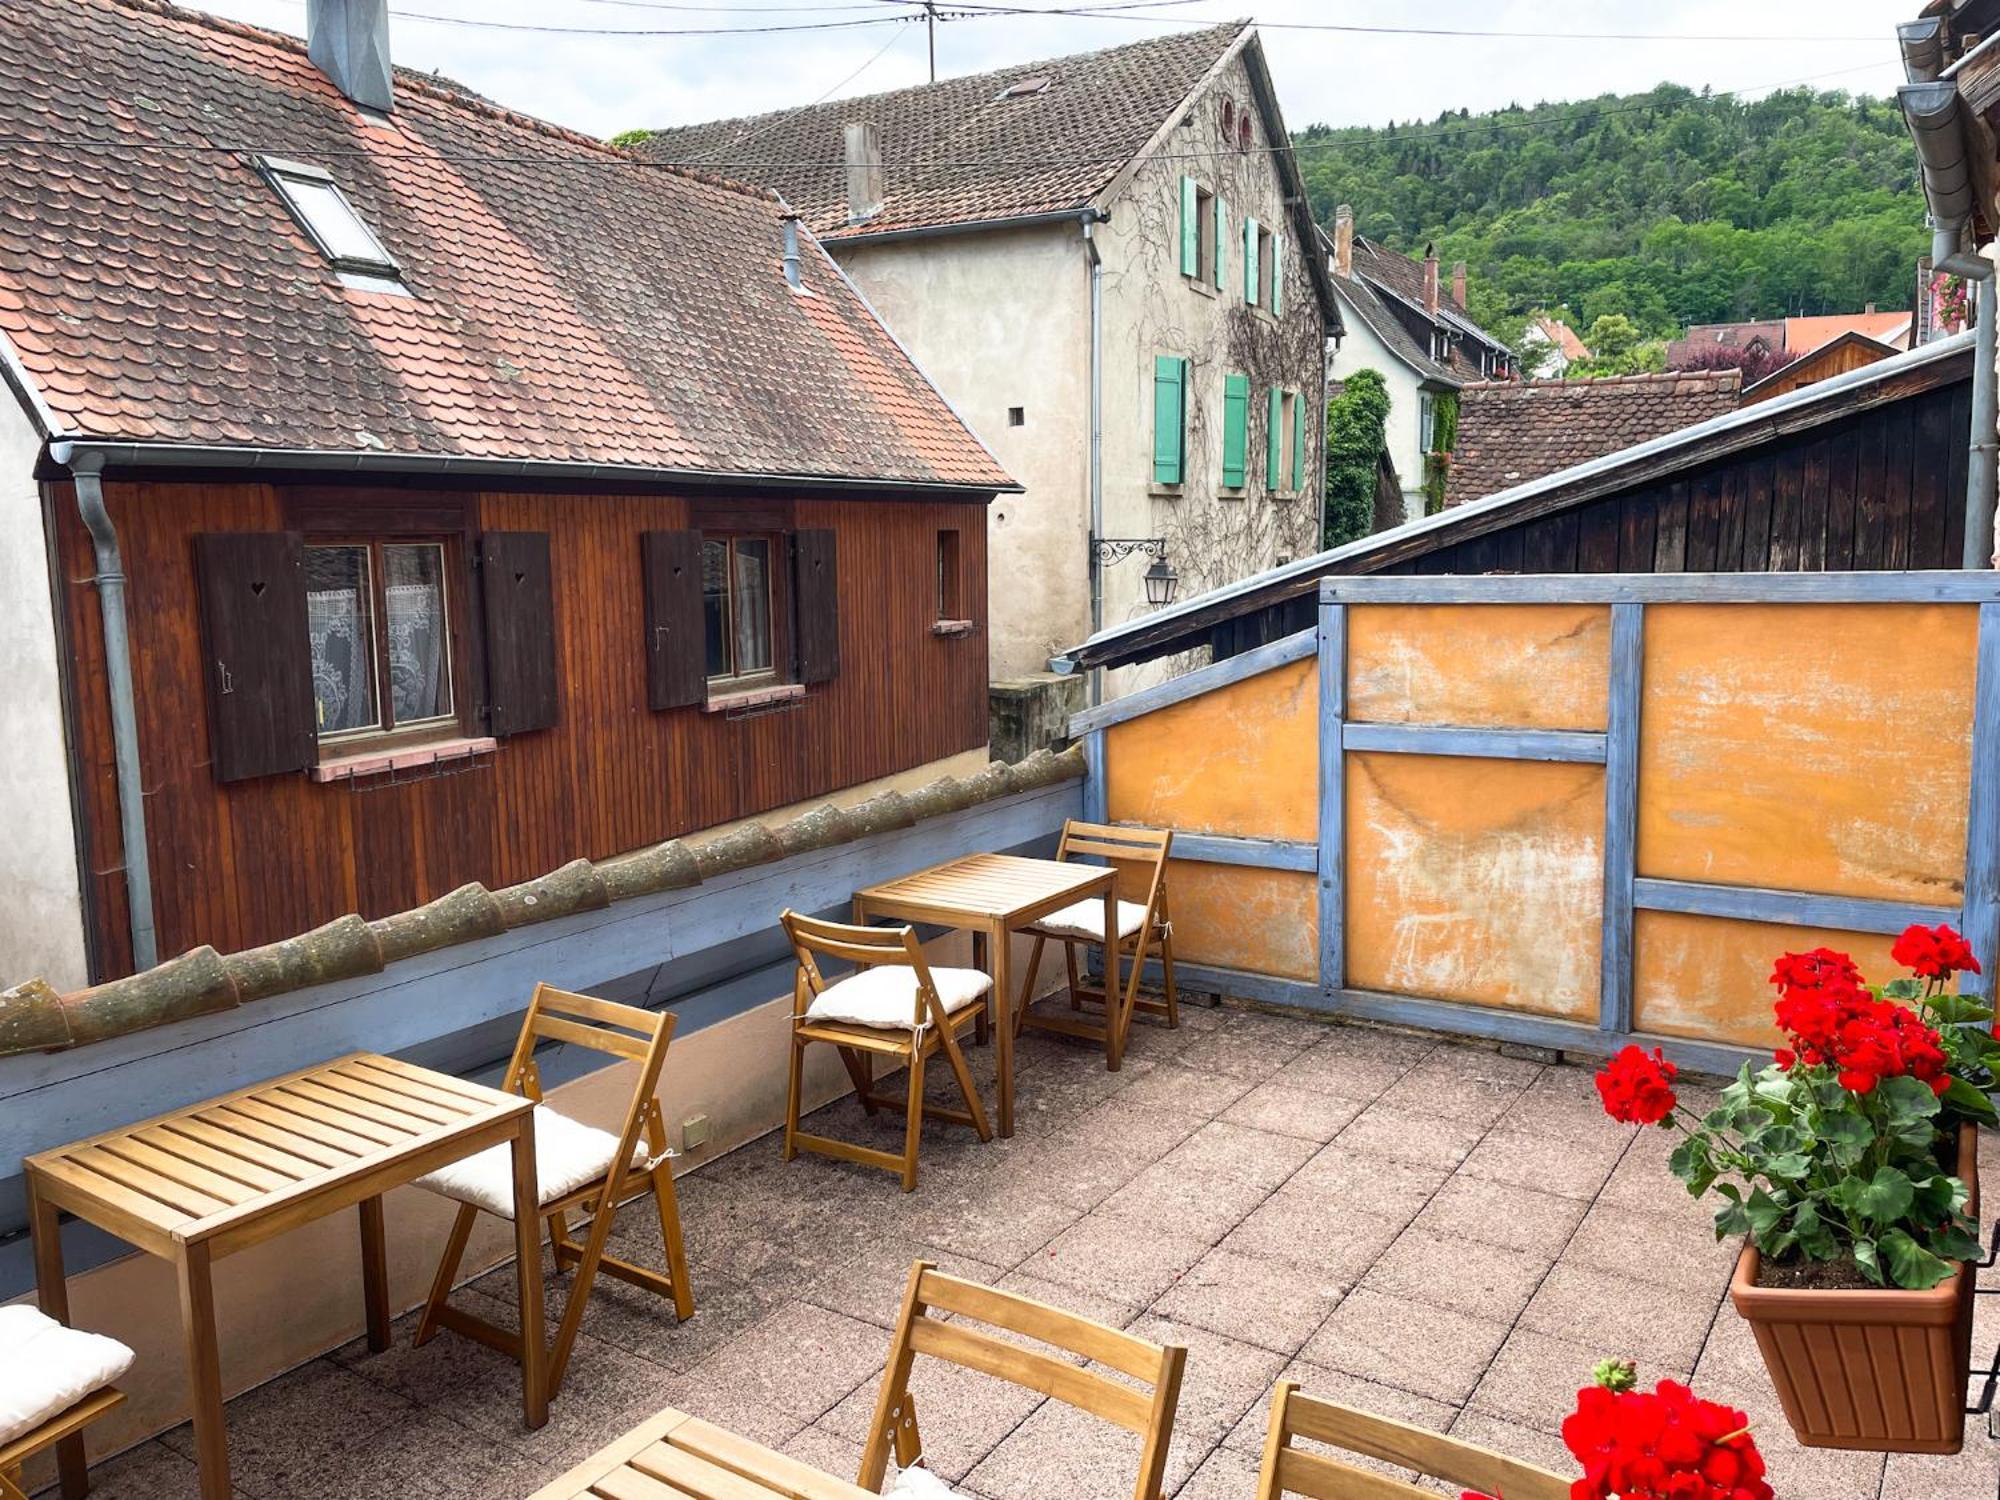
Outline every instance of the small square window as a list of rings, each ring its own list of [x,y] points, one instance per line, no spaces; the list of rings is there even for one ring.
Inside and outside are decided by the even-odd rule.
[[[398,263],[350,205],[327,171],[307,165],[264,157],[262,167],[291,212],[335,270],[388,278],[399,277]]]
[[[1007,419],[1009,427],[1021,427],[1025,425],[1025,411],[1023,407],[1016,406],[1008,408]]]
[[[1194,190],[1196,219],[1197,246],[1196,267],[1192,278],[1198,286],[1209,287],[1216,285],[1216,258],[1218,253],[1216,200],[1212,190],[1197,184]]]
[[[418,731],[429,733],[456,724],[444,543],[367,541],[305,547],[305,569],[309,648],[319,737],[325,741]]]
[[[772,538],[759,536],[738,536],[703,540],[703,578],[707,673],[710,682],[730,682],[774,676],[772,573]]]

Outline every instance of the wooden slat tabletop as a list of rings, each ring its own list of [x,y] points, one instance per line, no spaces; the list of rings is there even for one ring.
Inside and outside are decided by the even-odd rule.
[[[529,1500],[880,1500],[871,1492],[677,1410],[664,1409],[533,1495]]]
[[[1094,890],[1101,891],[1110,872],[1106,867],[984,852],[958,859],[862,890],[857,898],[871,910],[892,915],[905,908],[927,908],[997,919],[1011,919],[1028,912],[1078,900]]]
[[[148,1239],[184,1242],[208,1237],[405,1157],[433,1150],[523,1112],[529,1101],[383,1056],[356,1054],[29,1158],[26,1167],[46,1184],[52,1201],[115,1230],[132,1229]]]

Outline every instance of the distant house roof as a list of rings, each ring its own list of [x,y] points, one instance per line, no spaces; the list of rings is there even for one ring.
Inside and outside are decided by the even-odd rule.
[[[1744,387],[1742,400],[1745,405],[1894,356],[1898,349],[1856,331],[1847,331]]]
[[[1740,369],[1642,374],[1622,377],[1469,384],[1461,390],[1456,440],[1444,503],[1452,507],[1736,409],[1743,384]]]
[[[1258,147],[1278,146],[1273,158],[1295,205],[1297,243],[1309,243],[1313,227],[1304,187],[1256,34],[1249,21],[1234,22],[882,93],[747,117],[658,129],[631,146],[648,160],[713,170],[774,189],[827,241],[927,233],[1047,217],[1104,206],[1183,113],[1196,91],[1238,55],[1251,75],[1262,128]],[[849,222],[844,131],[847,124],[875,125],[882,161],[882,208],[863,222]],[[1338,322],[1325,267],[1309,266],[1326,318]]]
[[[1784,347],[1787,352],[1804,355],[1847,333],[1858,333],[1896,349],[1909,348],[1914,315],[1908,311],[1789,317],[1784,320]]]
[[[1055,665],[1072,671],[1144,661],[1209,643],[1209,631],[1229,621],[1312,594],[1322,576],[1374,573],[1537,516],[1549,515],[1696,469],[1702,465],[1970,376],[1974,335],[1967,333],[1925,344],[1863,368],[1704,421],[1487,496],[1251,576],[1103,630],[1055,658]]]
[[[598,143],[412,75],[399,75],[393,115],[373,120],[335,90],[297,39],[150,0],[15,0],[0,21],[0,135],[44,143],[0,153],[0,345],[50,436],[220,450],[354,454],[375,462],[564,464],[627,471],[770,476],[995,490],[1012,482],[809,238],[796,294],[783,276],[782,205],[766,191],[638,163]],[[253,152],[323,169],[394,263],[392,279],[363,280],[338,271],[292,213]]]
[[[1535,319],[1532,326],[1548,344],[1556,349],[1568,360],[1589,359],[1592,353],[1573,328],[1560,318],[1544,316]]]
[[[1382,342],[1424,381],[1453,388],[1485,374],[1479,364],[1465,357],[1461,346],[1467,338],[1502,357],[1512,357],[1509,348],[1479,327],[1452,295],[1449,285],[1440,284],[1438,315],[1433,319],[1426,305],[1424,263],[1357,234],[1353,238],[1350,278],[1334,277],[1336,292]],[[1443,360],[1433,358],[1431,332],[1440,326],[1448,336]],[[1332,240],[1322,233],[1323,248],[1332,256]]]

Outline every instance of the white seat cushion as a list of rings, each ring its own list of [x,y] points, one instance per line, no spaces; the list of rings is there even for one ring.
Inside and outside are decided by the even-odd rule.
[[[1099,943],[1103,943],[1104,904],[1102,898],[1092,898],[1066,906],[1038,920],[1029,930],[1053,936]],[[1120,900],[1117,904],[1120,941],[1126,940],[1138,933],[1144,924],[1146,909],[1143,904]]]
[[[0,1445],[34,1429],[122,1376],[134,1361],[133,1351],[111,1338],[67,1328],[30,1305],[0,1306]]]
[[[578,1122],[539,1104],[533,1109],[537,1181],[540,1203],[546,1205],[604,1176],[617,1152],[618,1138],[613,1134]],[[449,1164],[414,1180],[416,1185],[511,1221],[514,1201],[511,1145],[503,1143]],[[632,1166],[643,1166],[648,1156],[643,1141],[635,1143]]]
[[[918,1466],[899,1471],[889,1490],[885,1492],[885,1497],[896,1497],[900,1500],[958,1500],[959,1492],[949,1486],[926,1467]]]
[[[914,968],[904,965],[885,965],[863,969],[829,986],[809,1005],[805,1018],[816,1021],[840,1022],[882,1029],[912,1029],[918,981]],[[953,1014],[979,1002],[991,989],[991,978],[979,970],[948,967],[931,967],[930,974],[946,1013]]]

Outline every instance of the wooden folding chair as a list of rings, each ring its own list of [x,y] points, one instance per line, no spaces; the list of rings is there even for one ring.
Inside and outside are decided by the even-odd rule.
[[[909,1469],[923,1457],[923,1444],[909,1382],[915,1356],[926,1355],[1045,1394],[1138,1435],[1143,1440],[1133,1492],[1135,1500],[1159,1500],[1186,1358],[1185,1347],[1158,1345],[1036,1301],[944,1274],[921,1259],[914,1264],[892,1341],[857,1482],[864,1489],[880,1493],[892,1444],[899,1468]],[[994,1335],[975,1323],[1023,1337],[1132,1377],[1136,1386],[1058,1356]]]
[[[1103,1041],[1113,1067],[1122,1054],[1132,1014],[1136,1009],[1164,1016],[1169,1027],[1178,1027],[1178,1003],[1166,885],[1166,869],[1172,842],[1172,830],[1158,830],[1066,820],[1059,844],[1057,860],[1102,859],[1120,869],[1122,885],[1143,883],[1144,901],[1117,900],[1119,932],[1115,948],[1105,945],[1103,901],[1093,898],[1059,910],[1024,930],[1035,938],[1015,1013],[1016,1033],[1024,1025]],[[1102,1027],[1080,1018],[1033,1012],[1030,1007],[1044,949],[1049,941],[1064,944],[1070,1011],[1080,1011],[1085,999],[1106,1007]],[[1094,945],[1104,949],[1104,982],[1100,987],[1082,983],[1078,960],[1079,945]],[[1163,970],[1163,998],[1143,997],[1139,992],[1145,960],[1157,949]],[[1120,984],[1119,959],[1129,953],[1132,972],[1115,1002],[1106,993]]]
[[[982,1141],[991,1140],[991,1127],[959,1045],[957,1035],[983,1018],[991,979],[977,970],[930,966],[912,927],[867,927],[823,921],[788,910],[780,918],[797,960],[783,1159],[792,1160],[800,1147],[846,1160],[900,1172],[904,1192],[915,1189],[922,1120],[926,1114],[973,1127]],[[883,1056],[907,1065],[905,1143],[900,1155],[805,1132],[799,1128],[805,1048],[815,1041],[835,1046],[868,1116],[897,1103],[874,1093],[873,1059]],[[967,1103],[964,1111],[924,1101],[924,1059],[941,1049]],[[819,964],[821,957],[855,964],[856,973],[829,982]]]
[[[27,1460],[55,1445],[113,1409],[125,1400],[123,1392],[114,1387],[106,1386],[87,1396],[46,1421],[0,1445],[0,1500],[28,1500],[22,1469]],[[89,1485],[87,1475],[79,1475],[80,1488],[72,1491],[66,1483],[63,1494],[84,1493]]]
[[[552,1397],[559,1388],[591,1288],[599,1272],[670,1298],[680,1320],[694,1312],[664,1123],[655,1092],[676,1020],[675,1016],[537,985],[501,1088],[534,1099],[537,1178],[557,1269],[574,1269],[575,1278],[548,1363],[547,1389]],[[447,1300],[477,1214],[483,1210],[511,1221],[513,1214],[512,1164],[504,1145],[418,1178],[418,1184],[461,1204],[415,1335],[420,1346],[445,1326],[515,1356],[518,1336],[448,1304]],[[583,1125],[543,1105],[540,1078],[533,1054],[539,1040],[572,1044],[637,1063],[634,1091],[618,1136]],[[643,1192],[648,1182],[656,1204],[667,1262],[666,1275],[605,1253],[611,1223],[629,1191]],[[590,1215],[584,1242],[571,1240],[567,1216],[572,1209]]]
[[[1467,1489],[1509,1500],[1569,1500],[1573,1481],[1488,1450],[1423,1429],[1299,1393],[1296,1383],[1284,1380],[1274,1389],[1256,1500],[1275,1500],[1294,1494],[1317,1500],[1437,1500],[1437,1490],[1383,1476],[1378,1472],[1293,1444],[1297,1438],[1373,1458],[1446,1482],[1452,1492]]]

